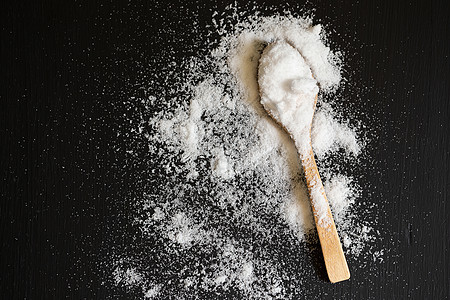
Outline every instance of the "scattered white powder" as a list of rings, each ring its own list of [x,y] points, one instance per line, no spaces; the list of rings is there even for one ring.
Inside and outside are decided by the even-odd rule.
[[[345,219],[349,210],[354,202],[358,194],[355,190],[351,185],[351,179],[346,177],[342,175],[337,175],[339,176],[335,176],[325,183],[325,190],[331,207],[333,211],[333,215],[336,222],[341,223],[345,222]]]
[[[337,91],[341,80],[341,54],[330,50],[326,42],[326,34],[319,25],[313,26],[312,19],[277,15],[271,17],[251,16],[246,18],[231,8],[231,14],[216,16],[213,23],[220,40],[212,39],[210,55],[186,58],[186,64],[180,67],[174,64],[155,75],[155,80],[145,79],[147,94],[129,100],[138,112],[132,123],[135,142],[125,150],[133,161],[145,167],[143,172],[136,175],[136,181],[142,183],[142,196],[134,201],[136,205],[132,224],[136,231],[135,245],[120,246],[110,255],[114,261],[113,280],[117,286],[136,287],[141,298],[204,298],[212,294],[216,298],[231,295],[253,299],[290,298],[301,294],[303,278],[317,276],[306,258],[309,252],[303,243],[314,243],[316,234],[309,200],[296,147],[290,138],[267,114],[261,105],[257,77],[259,58],[266,45],[275,41],[287,41],[295,52],[281,53],[279,59],[304,60],[308,68],[293,77],[283,74],[279,78],[293,79],[284,84],[284,95],[294,95],[302,91],[311,96],[317,92],[316,80],[320,87],[319,104],[312,127],[312,144],[319,163],[326,167],[324,172],[325,186],[340,235],[350,260],[364,251],[375,234],[369,225],[358,219],[353,207],[358,201],[359,184],[340,172],[351,172],[345,164],[348,157],[357,162],[363,146],[350,121],[344,120],[326,103],[328,99],[338,97]],[[268,91],[267,105],[280,105],[277,96]],[[166,92],[157,92],[157,85],[167,83]],[[291,123],[301,117],[292,115]],[[310,106],[306,119],[312,117]],[[136,158],[135,152],[146,154]]]
[[[162,210],[160,209],[162,208],[156,207],[155,207],[153,215],[153,220],[156,221],[162,220],[164,218],[164,214]]]
[[[124,269],[122,265],[124,261],[120,261],[118,266],[115,269],[113,273],[115,284],[117,285],[126,287],[127,289],[138,288],[142,290],[143,295],[145,299],[151,299],[155,298],[159,294],[161,287],[160,285],[152,285],[147,283],[146,280],[141,273],[137,271],[135,267]]]
[[[304,234],[309,232],[313,230],[315,226],[314,220],[311,211],[311,206],[307,190],[305,186],[302,181],[298,181],[300,182],[295,183],[291,193],[290,199],[283,204],[285,210],[284,212],[286,220],[290,226],[297,234],[300,239],[304,239]]]
[[[199,238],[199,234],[197,226],[193,226],[188,218],[186,217],[184,213],[177,213],[172,217],[172,221],[169,226],[165,228],[167,231],[168,238],[172,241],[186,247],[190,246],[192,242]]]
[[[142,276],[137,272],[135,268],[129,268],[125,270],[122,269],[118,267],[114,270],[113,276],[114,274],[114,279],[116,284],[122,284],[126,286],[131,286],[140,284],[142,280]]]
[[[229,179],[233,178],[234,174],[233,168],[232,167],[228,161],[226,157],[222,148],[216,150],[216,154],[214,158],[211,161],[211,167],[214,175],[223,179]]]
[[[152,299],[156,297],[159,293],[161,287],[158,285],[156,285],[145,291],[144,296],[145,299]]]
[[[312,144],[316,155],[320,158],[324,158],[328,153],[339,150],[337,148],[343,148],[348,153],[358,156],[361,151],[361,146],[354,131],[345,124],[338,122],[333,116],[333,112],[326,109],[315,112],[311,134],[312,138]]]
[[[373,260],[375,263],[378,259],[381,262],[385,261],[384,260],[383,258],[384,250],[382,249],[383,250],[375,251],[373,254]]]

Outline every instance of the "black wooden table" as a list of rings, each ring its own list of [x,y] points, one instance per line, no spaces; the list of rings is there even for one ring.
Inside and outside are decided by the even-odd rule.
[[[201,26],[210,22],[213,11],[223,11],[228,4],[222,1],[212,3],[191,1],[123,4],[118,1],[101,3],[89,1],[70,3],[63,1],[55,4],[31,2],[3,4],[1,10],[1,65],[2,69],[0,122],[1,142],[0,232],[1,246],[0,299],[79,299],[128,298],[132,296],[107,285],[97,263],[106,255],[111,239],[126,236],[128,204],[117,200],[132,191],[133,185],[121,163],[121,154],[114,151],[111,142],[127,144],[127,138],[117,142],[116,135],[128,110],[122,102],[142,63],[166,48],[174,49],[173,57],[182,57],[182,41],[192,41],[199,47],[207,41],[186,29],[194,16]],[[377,243],[380,249],[386,249],[383,261],[372,271],[352,264],[352,279],[335,286],[313,277],[304,284],[313,299],[447,299],[450,294],[449,229],[450,131],[450,10],[447,1],[315,1],[303,7],[315,9],[315,19],[335,30],[330,40],[345,50],[349,75],[356,83],[355,97],[375,139],[369,152],[368,183],[370,201],[378,203],[378,222],[375,228],[382,233]],[[259,1],[258,7],[297,10],[303,4],[296,2]]]

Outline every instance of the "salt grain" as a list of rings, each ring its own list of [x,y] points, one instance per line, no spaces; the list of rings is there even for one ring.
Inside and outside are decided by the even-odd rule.
[[[331,50],[325,41],[326,34],[320,25],[313,26],[312,19],[288,16],[259,17],[252,16],[245,20],[231,8],[231,17],[216,17],[217,31],[222,37],[206,57],[186,59],[186,69],[174,69],[181,74],[174,76],[168,71],[160,76],[174,77],[176,83],[166,88],[176,95],[172,98],[155,94],[131,103],[144,106],[144,113],[162,103],[164,108],[138,120],[139,126],[132,130],[136,140],[145,142],[150,155],[145,164],[153,166],[151,172],[139,174],[138,182],[143,182],[142,198],[137,201],[134,222],[141,234],[140,240],[159,245],[143,253],[115,252],[113,279],[117,285],[140,286],[144,297],[179,298],[194,298],[208,291],[236,292],[252,299],[270,298],[275,295],[279,298],[292,298],[293,286],[299,290],[307,270],[296,270],[295,274],[289,274],[279,262],[285,255],[281,255],[273,242],[282,236],[290,250],[279,250],[298,252],[298,245],[314,235],[314,223],[306,187],[302,180],[302,172],[296,146],[285,132],[269,118],[261,105],[257,77],[260,54],[266,45],[275,41],[286,41],[295,52],[281,53],[280,59],[291,57],[306,66],[283,87],[283,96],[303,92],[309,97],[315,95],[320,86],[319,101],[323,103],[315,115],[312,130],[312,145],[321,163],[339,165],[341,160],[328,161],[330,154],[337,154],[357,160],[363,146],[356,132],[325,103],[327,96],[334,95],[341,81],[342,54]],[[367,225],[359,224],[351,206],[357,201],[358,184],[339,173],[327,174],[325,186],[345,248],[358,256],[373,232]],[[289,124],[312,120],[312,106],[309,102],[309,108],[289,117]],[[280,100],[269,91],[263,101],[268,105],[280,105]],[[287,130],[304,133],[305,127],[292,127]],[[151,94],[156,83],[148,83]],[[273,253],[277,253],[281,258],[275,259]],[[151,257],[151,264],[145,259]]]
[[[216,153],[214,157],[211,161],[211,168],[213,172],[214,175],[223,179],[229,179],[233,178],[234,174],[233,168],[232,167],[228,161],[226,157],[222,148],[220,148],[215,151]]]
[[[145,291],[144,296],[145,299],[151,299],[156,297],[159,293],[161,287],[158,285],[156,285],[151,288]]]

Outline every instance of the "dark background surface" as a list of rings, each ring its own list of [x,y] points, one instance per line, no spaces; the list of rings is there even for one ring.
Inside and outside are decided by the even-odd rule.
[[[87,1],[70,4],[1,4],[1,64],[2,70],[0,116],[1,140],[0,267],[0,294],[2,299],[61,299],[130,298],[107,285],[97,264],[113,241],[126,236],[126,220],[127,203],[110,204],[134,188],[121,157],[111,143],[128,113],[126,104],[120,101],[131,90],[142,64],[152,64],[145,59],[159,54],[180,60],[206,43],[200,35],[190,31],[193,19],[198,19],[200,26],[210,23],[212,10],[222,11],[229,3],[140,4],[124,5],[110,2],[102,4]],[[327,299],[447,299],[450,293],[449,230],[450,140],[449,136],[450,98],[450,10],[446,1],[364,1],[357,3],[338,1],[317,1],[304,7],[315,8],[316,20],[333,28],[332,42],[347,51],[346,62],[352,78],[360,84],[355,86],[355,100],[366,119],[376,125],[370,128],[377,137],[369,151],[368,173],[370,192],[366,195],[379,204],[377,228],[382,234],[376,246],[387,250],[384,259],[374,271],[364,272],[364,266],[351,265],[352,279],[334,286],[313,277],[306,281],[307,289]],[[258,3],[259,8],[274,7],[280,11],[287,7],[296,12],[302,4]],[[183,51],[183,41],[190,41],[196,46]],[[125,136],[121,141],[115,140],[114,146],[129,142]]]

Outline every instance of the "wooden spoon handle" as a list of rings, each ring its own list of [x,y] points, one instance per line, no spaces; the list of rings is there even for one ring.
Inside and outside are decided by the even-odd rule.
[[[331,212],[322,182],[318,171],[313,152],[312,147],[310,147],[309,151],[300,155],[311,200],[314,217],[319,238],[329,279],[333,283],[346,280],[350,278],[350,274],[346,260]],[[324,205],[326,205],[327,217],[325,222],[320,222],[317,212],[318,208],[314,206],[314,201],[313,197],[319,193],[324,197],[318,201],[325,201]]]

